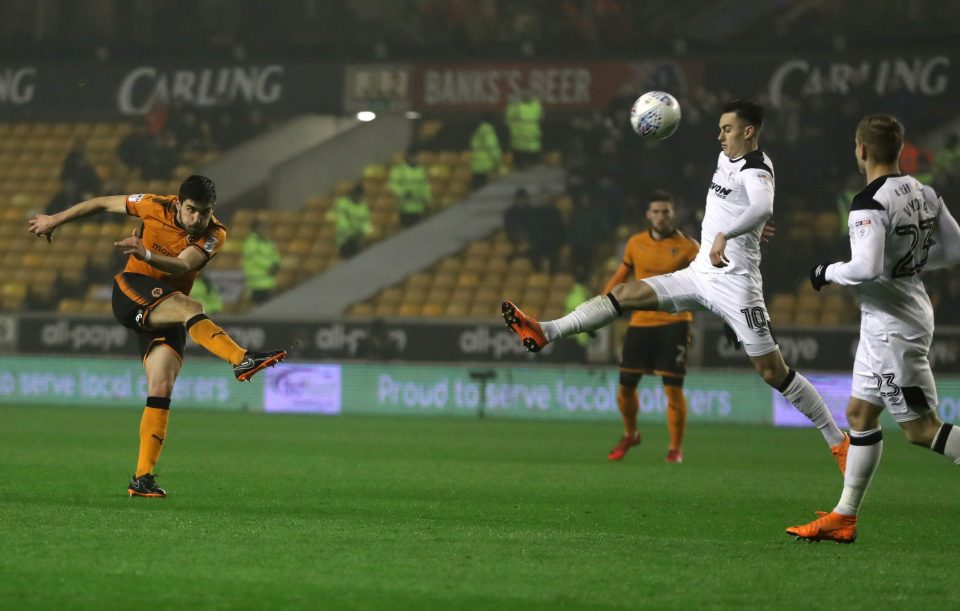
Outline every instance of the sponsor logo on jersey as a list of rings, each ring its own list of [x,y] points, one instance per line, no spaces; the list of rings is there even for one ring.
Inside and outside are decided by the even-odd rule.
[[[725,199],[732,191],[732,188],[724,187],[713,182],[711,182],[709,189],[711,190],[718,196]]]

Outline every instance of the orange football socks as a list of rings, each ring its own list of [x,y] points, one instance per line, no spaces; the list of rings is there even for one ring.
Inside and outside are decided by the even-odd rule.
[[[160,455],[166,434],[169,416],[170,398],[152,396],[147,398],[146,406],[143,413],[140,425],[140,442],[138,460],[135,477],[139,477],[153,472]]]
[[[223,329],[204,314],[199,314],[188,320],[185,326],[188,333],[196,343],[218,357],[234,365],[239,364],[243,359],[246,351],[238,345],[234,341]]]

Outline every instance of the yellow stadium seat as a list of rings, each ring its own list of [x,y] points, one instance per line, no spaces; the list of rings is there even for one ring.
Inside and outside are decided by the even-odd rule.
[[[454,287],[457,283],[458,275],[454,273],[439,272],[433,277],[431,286],[438,287]]]
[[[370,317],[374,316],[375,312],[374,306],[368,303],[359,303],[352,305],[348,312],[348,316],[359,317]]]
[[[440,317],[444,316],[447,306],[447,302],[438,302],[432,301],[425,304],[422,310],[421,315],[425,317]]]
[[[380,302],[375,305],[375,315],[379,317],[389,317],[396,316],[399,306],[399,302]]]
[[[455,318],[464,318],[468,316],[470,310],[471,304],[463,302],[451,302],[447,307],[445,314],[446,317]]]
[[[424,306],[420,303],[413,303],[405,302],[400,304],[396,315],[403,317],[419,317]]]
[[[378,304],[381,303],[399,303],[401,300],[403,295],[401,289],[394,287],[389,287],[380,292],[376,299]]]

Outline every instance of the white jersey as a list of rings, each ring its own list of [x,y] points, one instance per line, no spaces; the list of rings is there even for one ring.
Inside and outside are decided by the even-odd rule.
[[[775,187],[772,161],[759,149],[733,160],[721,153],[707,196],[701,234],[701,248],[691,267],[705,273],[750,275],[759,279],[760,249],[760,237],[764,223],[771,214]],[[729,264],[722,268],[712,266],[709,254],[717,233],[724,233],[728,239],[725,251]]]
[[[906,175],[886,175],[875,179],[853,199],[848,222],[851,247],[851,261],[830,265],[826,271],[826,280],[840,284],[856,286],[861,304],[861,330],[875,337],[893,333],[908,339],[932,335],[934,327],[933,309],[919,274],[927,265],[931,247],[939,240],[948,240],[938,232],[938,225],[949,225],[953,218],[933,189]]]

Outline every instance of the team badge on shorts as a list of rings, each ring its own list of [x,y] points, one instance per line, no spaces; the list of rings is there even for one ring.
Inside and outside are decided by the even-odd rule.
[[[154,298],[158,298],[163,294],[163,290],[159,287],[156,287],[152,289],[151,294]]]

